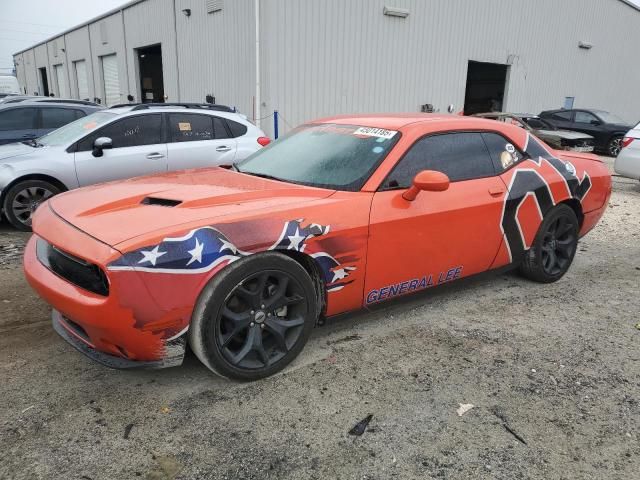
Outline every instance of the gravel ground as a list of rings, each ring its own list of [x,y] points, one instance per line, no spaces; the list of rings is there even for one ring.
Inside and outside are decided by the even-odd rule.
[[[243,384],[216,378],[190,356],[182,367],[159,371],[114,371],[92,363],[63,342],[50,328],[48,308],[28,290],[10,244],[21,245],[27,236],[0,230],[0,402],[0,478],[41,479],[333,479],[441,478],[448,479],[640,479],[640,331],[636,327],[640,303],[640,183],[616,178],[610,207],[600,225],[582,241],[572,269],[558,284],[534,284],[511,274],[475,278],[394,303],[368,315],[358,314],[317,329],[300,358],[284,372],[265,381]],[[373,417],[362,436],[348,435],[349,429],[369,415]],[[455,413],[461,403],[475,406],[461,417]]]

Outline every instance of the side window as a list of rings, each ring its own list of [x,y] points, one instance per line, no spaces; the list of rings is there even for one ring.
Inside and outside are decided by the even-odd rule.
[[[598,119],[592,114],[588,112],[581,111],[577,111],[575,114],[575,122],[578,123],[584,123],[588,124],[592,122],[593,121],[597,121]]]
[[[0,113],[0,131],[23,130],[35,129],[36,109],[34,108],[14,108]]]
[[[230,120],[227,119],[226,121],[232,133],[233,138],[236,138],[241,136],[247,133],[247,128],[246,126],[234,121]]]
[[[481,134],[486,145],[494,165],[496,171],[501,172],[507,169],[512,165],[522,160],[524,156],[522,154],[511,142],[499,134],[486,132]]]
[[[435,170],[445,173],[452,182],[484,177],[495,175],[495,170],[490,156],[480,133],[470,132],[462,132],[429,136],[417,141],[395,167],[385,183],[383,188],[408,188],[416,174],[423,170]]]
[[[193,114],[171,113],[169,116],[169,122],[170,142],[187,142],[194,141],[211,140],[215,138],[214,128],[212,120],[213,116],[202,114]]]
[[[552,120],[565,121],[572,121],[573,114],[572,111],[559,111],[561,112],[556,112],[551,115]]]
[[[229,138],[229,133],[228,135],[227,129],[225,125],[225,121],[218,117],[213,117],[215,137],[217,139],[224,139]]]
[[[76,109],[58,108],[40,108],[41,116],[41,128],[46,129],[55,129],[74,121],[82,116],[77,114],[82,112]]]
[[[113,148],[118,148],[147,145],[162,143],[161,136],[161,132],[162,118],[161,114],[148,114],[144,115],[135,115],[109,124],[79,141],[77,151],[87,151],[92,150],[95,139],[101,137],[107,137],[112,139],[113,144]]]

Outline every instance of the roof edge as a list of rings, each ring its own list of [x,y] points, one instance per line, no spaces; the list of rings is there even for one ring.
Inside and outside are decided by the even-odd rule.
[[[130,0],[124,3],[120,6],[112,9],[88,20],[67,29],[30,46],[12,54],[14,57],[23,53],[29,50],[31,50],[41,45],[46,44],[53,40],[79,29],[85,27],[114,14],[122,11],[146,0]]]

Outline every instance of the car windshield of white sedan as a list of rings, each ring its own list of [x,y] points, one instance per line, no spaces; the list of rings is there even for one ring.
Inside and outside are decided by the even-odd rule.
[[[97,112],[65,125],[36,140],[40,144],[50,146],[65,146],[71,142],[74,141],[114,118],[116,114],[107,112]]]
[[[396,131],[362,126],[329,124],[315,124],[296,128],[291,133],[252,155],[237,165],[236,169],[240,172],[268,178],[306,185],[340,190],[355,191],[359,190],[395,144],[401,135]]]

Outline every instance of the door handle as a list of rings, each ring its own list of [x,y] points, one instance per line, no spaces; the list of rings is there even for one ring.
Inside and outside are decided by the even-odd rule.
[[[21,137],[24,138],[34,138],[37,136],[34,134],[25,134]]]
[[[216,148],[217,153],[218,152],[227,152],[232,150],[232,148],[227,146],[220,146]]]
[[[164,158],[164,155],[160,153],[156,152],[152,153],[151,153],[146,156],[147,159],[159,159]]]
[[[488,189],[490,195],[495,197],[500,196],[506,192],[504,191],[506,191],[504,187],[492,187]]]

